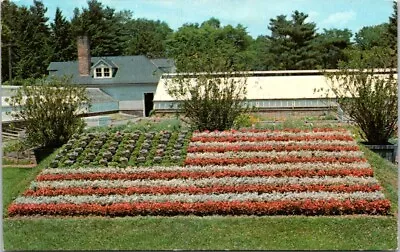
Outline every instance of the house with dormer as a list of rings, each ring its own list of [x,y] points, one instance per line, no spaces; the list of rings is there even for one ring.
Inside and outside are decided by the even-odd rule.
[[[161,59],[150,59],[143,55],[135,56],[115,56],[91,57],[90,52],[90,47],[88,38],[83,36],[78,38],[78,60],[65,62],[51,62],[48,68],[49,76],[56,76],[58,77],[67,76],[71,77],[72,84],[80,85],[91,90],[95,90],[95,94],[91,103],[90,113],[101,113],[114,112],[118,111],[141,116],[148,116],[153,107],[153,99],[159,81],[162,74],[167,73],[171,73],[175,71],[173,60],[163,58]]]

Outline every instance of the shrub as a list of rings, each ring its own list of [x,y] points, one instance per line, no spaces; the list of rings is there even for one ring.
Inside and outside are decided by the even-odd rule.
[[[245,127],[251,127],[253,123],[252,124],[251,116],[248,114],[240,114],[235,120],[233,126],[233,128],[237,129]]]
[[[70,137],[75,133],[81,132],[84,127],[84,123],[82,119],[77,116],[78,110],[82,108],[81,106],[89,101],[85,89],[71,85],[70,81],[67,77],[58,79],[54,78],[50,80],[40,79],[31,82],[27,82],[17,90],[16,94],[7,100],[13,108],[13,111],[9,113],[18,121],[23,121],[26,128],[27,140],[27,144],[34,147],[58,147],[67,142]]]
[[[175,77],[167,80],[167,88],[169,95],[179,101],[178,106],[180,111],[188,121],[192,127],[201,131],[206,130],[225,130],[233,127],[235,119],[242,114],[248,111],[248,106],[246,106],[246,77],[244,76],[234,78],[232,73],[227,72],[217,74],[213,73],[193,74],[179,74]]]
[[[358,125],[361,130],[360,135],[371,144],[386,144],[397,128],[397,121],[398,117],[397,112],[398,108],[397,97],[397,82],[394,76],[392,67],[393,63],[389,53],[381,50],[372,50],[364,53],[363,57],[355,57],[348,63],[344,63],[340,64],[340,69],[334,73],[328,74],[330,87],[335,94],[338,103],[345,113]],[[386,68],[380,69],[371,68],[371,60],[380,61],[380,65],[387,66]]]
[[[169,95],[177,101],[179,111],[183,116],[183,120],[188,123],[193,128],[201,131],[206,130],[222,130],[232,128],[234,121],[240,114],[245,113],[248,109],[246,102],[246,90],[247,76],[243,71],[248,70],[243,61],[236,58],[237,52],[231,47],[212,36],[208,36],[206,39],[216,40],[210,43],[217,46],[205,47],[203,49],[187,47],[187,38],[171,47],[168,53],[173,58],[177,68],[176,70],[177,74],[173,76],[165,76],[165,87]],[[206,26],[204,32],[217,31],[211,26]],[[175,39],[179,41],[182,37],[179,36],[169,41],[169,43]],[[185,33],[184,29],[182,35]]]

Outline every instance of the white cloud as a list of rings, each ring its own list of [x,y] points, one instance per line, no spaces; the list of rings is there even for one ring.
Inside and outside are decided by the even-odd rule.
[[[338,12],[331,14],[325,19],[322,22],[323,25],[330,26],[332,25],[337,26],[342,26],[346,25],[349,21],[354,20],[356,17],[356,12],[352,10],[348,11],[340,12]]]

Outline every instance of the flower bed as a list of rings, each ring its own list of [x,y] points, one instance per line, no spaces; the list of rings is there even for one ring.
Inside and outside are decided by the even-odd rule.
[[[180,155],[183,147],[182,143],[190,136],[187,131],[177,132],[164,131],[158,132],[150,132],[144,133],[140,131],[130,133],[123,133],[119,132],[113,133],[90,133],[78,135],[74,135],[60,150],[58,154],[49,166],[53,168],[62,167],[80,168],[78,167],[118,167],[123,168],[129,166],[150,166],[154,164],[174,165],[182,163],[184,158]],[[174,152],[167,151],[167,146],[171,144],[180,145],[174,149]],[[171,135],[177,135],[173,140]]]
[[[143,166],[122,168],[114,167],[81,167],[44,169],[31,184],[29,189],[14,201],[8,210],[9,215],[102,215],[111,216],[144,215],[209,215],[213,214],[230,215],[291,215],[295,214],[314,215],[359,214],[389,214],[390,202],[386,199],[378,182],[373,176],[373,171],[348,131],[340,129],[317,129],[312,131],[295,130],[273,131],[261,130],[210,132],[194,132],[189,143],[185,137],[187,133],[161,133],[135,136],[137,142],[142,143],[132,151],[134,157],[143,156]],[[164,162],[169,162],[175,155],[177,160],[184,158],[185,165],[165,166]],[[160,160],[167,152],[167,161]],[[116,153],[123,153],[123,150],[117,149]],[[130,140],[122,138],[122,143]],[[97,141],[96,135],[92,141]]]

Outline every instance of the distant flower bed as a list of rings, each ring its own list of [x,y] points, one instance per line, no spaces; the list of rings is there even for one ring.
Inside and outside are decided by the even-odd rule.
[[[168,133],[164,132],[143,134],[109,135],[107,139],[101,135],[95,135],[87,145],[104,138],[102,147],[98,144],[98,151],[87,167],[74,164],[70,167],[60,167],[44,169],[31,184],[29,189],[14,201],[8,210],[9,216],[22,215],[94,215],[117,216],[152,215],[294,215],[388,214],[390,210],[390,202],[386,199],[378,182],[373,176],[373,171],[349,132],[341,129],[317,129],[312,131],[298,130],[283,130],[279,131],[259,130],[226,131],[220,132]],[[111,167],[101,166],[101,161],[107,151],[112,153],[107,162],[113,161],[116,153],[123,153],[122,143],[134,145],[127,165]],[[109,148],[112,142],[118,142],[114,155]],[[74,142],[66,149],[70,150],[81,146]],[[182,163],[173,163],[172,156],[177,156]],[[78,156],[79,164],[88,163]],[[56,159],[61,164],[70,159]],[[138,157],[144,157],[143,163],[138,161]],[[161,157],[160,162],[154,161],[155,157]],[[136,161],[130,165],[133,155]],[[168,163],[162,158],[168,156]],[[167,153],[164,157],[158,153]]]

